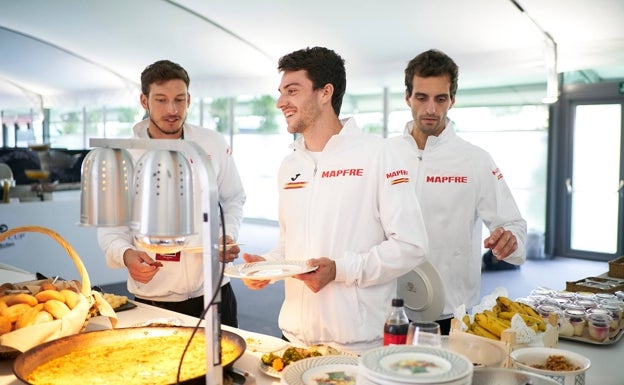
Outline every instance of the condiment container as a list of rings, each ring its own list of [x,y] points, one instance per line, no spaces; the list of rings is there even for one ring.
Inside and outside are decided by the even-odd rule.
[[[516,301],[517,302],[523,303],[532,307],[532,308],[536,308],[539,304],[539,302],[536,298],[532,297],[524,297],[520,298],[517,298]]]
[[[585,308],[586,310],[596,308],[598,304],[597,303],[595,300],[585,299],[577,299],[574,303]]]
[[[614,330],[618,329],[619,327],[620,320],[621,316],[621,310],[620,306],[601,303],[596,309],[592,309],[591,311],[602,310],[606,310],[613,320],[611,324],[611,329]]]
[[[623,302],[618,299],[614,300],[605,300],[600,303],[599,306],[600,308],[602,305],[606,305],[611,307],[618,308],[620,309],[619,316],[619,317],[621,321],[624,317],[624,302]]]
[[[595,294],[591,292],[576,292],[576,296],[577,300],[595,300]]]
[[[609,336],[610,326],[612,322],[612,317],[607,314],[598,313],[594,312],[587,315],[587,317],[589,336],[596,341],[603,341]]]
[[[548,323],[555,324],[551,321],[552,317],[555,317],[558,326],[560,327],[564,324],[565,320],[563,316],[563,312],[558,305],[546,304],[540,304],[536,309],[537,313],[540,314],[543,319]]]
[[[562,315],[562,311],[561,311],[560,307],[553,304],[540,304],[536,309],[536,310],[541,316],[543,318],[547,320],[552,313],[559,315]]]
[[[563,291],[557,291],[553,292],[552,297],[556,299],[561,299],[567,301],[571,301],[575,299],[576,299],[576,294],[573,292],[567,291],[561,290]]]
[[[534,296],[537,295],[547,296],[551,296],[553,292],[553,290],[551,289],[540,287],[539,287],[532,290],[531,289],[530,295]]]
[[[595,294],[595,298],[598,302],[602,302],[604,300],[617,300],[617,296],[615,294],[607,293],[597,293]]]
[[[573,336],[582,336],[583,334],[586,323],[586,315],[585,310],[571,307],[564,310],[564,316],[568,322],[572,325],[573,329]]]

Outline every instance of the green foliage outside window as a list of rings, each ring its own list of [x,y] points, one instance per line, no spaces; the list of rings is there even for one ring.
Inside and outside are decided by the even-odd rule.
[[[251,114],[261,117],[261,122],[258,131],[262,133],[276,133],[280,130],[275,118],[277,117],[276,100],[272,97],[268,95],[265,95],[255,98],[251,102]]]

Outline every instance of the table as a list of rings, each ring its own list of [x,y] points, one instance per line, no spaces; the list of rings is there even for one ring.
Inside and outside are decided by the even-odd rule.
[[[624,385],[624,370],[619,366],[621,359],[624,355],[624,344],[623,340],[611,345],[595,345],[560,339],[558,348],[574,351],[587,357],[591,360],[591,366],[586,375],[586,385]],[[199,319],[140,303],[136,303],[136,308],[117,313],[119,320],[118,327],[127,327],[158,318],[176,318],[181,320],[184,326],[194,326]],[[234,364],[234,368],[249,374],[246,385],[279,385],[280,381],[263,373],[259,369],[259,360],[262,353],[247,350]],[[12,373],[13,360],[2,360],[0,364],[0,385],[24,385]],[[110,328],[110,324],[107,318],[97,317],[90,320],[88,330],[94,330]],[[222,325],[222,329],[234,332],[244,338],[258,334],[247,331]]]
[[[197,324],[198,320],[197,318],[155,307],[142,303],[134,302],[138,307],[117,313],[118,319],[118,328],[131,326],[155,319],[180,319],[183,326],[193,326]],[[234,368],[249,374],[248,380],[245,385],[280,385],[279,380],[266,375],[259,370],[259,361],[262,353],[247,350],[234,364]],[[15,377],[12,372],[13,360],[0,360],[0,385],[22,385],[25,384]],[[108,318],[102,317],[97,317],[89,320],[87,331],[107,329],[111,327]],[[256,334],[239,329],[230,327],[223,325],[222,329],[234,332],[244,338],[248,335]]]

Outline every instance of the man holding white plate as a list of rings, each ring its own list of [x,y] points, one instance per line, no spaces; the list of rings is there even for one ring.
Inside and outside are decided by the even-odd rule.
[[[383,326],[397,288],[396,279],[423,262],[428,249],[427,238],[419,204],[404,161],[388,150],[383,138],[362,132],[352,118],[340,120],[339,115],[346,84],[344,60],[333,51],[321,46],[292,52],[279,60],[278,69],[282,74],[277,105],[286,118],[289,132],[299,136],[293,144],[293,153],[284,159],[278,173],[280,241],[275,249],[263,256],[244,254],[243,258],[248,262],[264,261],[268,270],[288,269],[298,262],[302,273],[285,278],[285,299],[279,315],[279,325],[285,338],[295,345],[327,344],[344,351],[358,353],[382,345]],[[261,289],[270,282],[270,276],[254,271],[255,276],[244,279],[245,284],[252,289]]]

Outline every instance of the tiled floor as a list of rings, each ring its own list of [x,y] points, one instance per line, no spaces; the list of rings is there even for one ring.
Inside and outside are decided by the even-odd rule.
[[[484,271],[481,290],[481,297],[492,292],[496,287],[503,287],[507,289],[509,297],[516,298],[528,295],[532,289],[541,286],[557,289],[565,289],[566,281],[574,281],[590,276],[600,275],[608,270],[608,263],[566,258],[553,258],[555,259],[529,260],[519,269],[499,271]],[[239,326],[243,329],[277,336],[281,335],[277,322],[278,313],[283,299],[283,281],[277,282],[260,291],[253,291],[244,286],[240,280],[233,279],[232,284],[238,300]],[[252,222],[244,222],[238,241],[245,244],[242,248],[243,252],[261,254],[270,250],[277,241],[278,237],[278,228],[274,225],[264,225]],[[104,286],[106,291],[125,293],[125,284]]]

